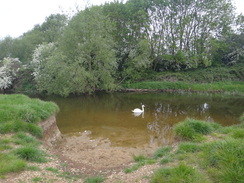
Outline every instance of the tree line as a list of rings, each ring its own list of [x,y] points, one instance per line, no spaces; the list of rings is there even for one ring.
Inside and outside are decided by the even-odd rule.
[[[97,6],[92,6],[78,12],[71,18],[63,14],[49,15],[43,24],[37,25],[31,30],[16,38],[7,37],[0,41],[0,71],[7,67],[6,63],[13,63],[13,58],[17,58],[25,67],[17,66],[21,72],[28,72],[35,82],[36,89],[41,92],[66,96],[70,94],[89,93],[99,90],[113,90],[117,84],[127,80],[135,81],[146,77],[149,73],[169,71],[179,71],[213,66],[232,65],[242,61],[244,50],[244,15],[235,15],[235,10],[231,0],[129,0],[125,2],[116,1]],[[9,70],[9,74],[1,74],[0,79],[0,89],[5,89],[11,86],[9,78],[13,81],[19,74],[8,77],[8,84],[1,85],[7,79],[3,76],[11,75]]]

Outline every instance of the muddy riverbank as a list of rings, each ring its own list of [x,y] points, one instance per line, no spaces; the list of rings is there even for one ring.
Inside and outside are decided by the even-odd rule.
[[[51,116],[48,120],[44,121],[39,124],[43,129],[44,135],[42,140],[44,145],[46,146],[64,162],[65,162],[69,165],[71,169],[75,169],[81,173],[90,174],[95,174],[98,172],[107,172],[107,174],[111,174],[115,171],[122,170],[135,160],[133,160],[133,155],[138,155],[142,154],[148,156],[154,153],[158,146],[143,146],[130,148],[126,147],[120,147],[112,146],[109,139],[96,138],[98,139],[91,139],[90,136],[92,132],[90,131],[86,131],[70,135],[62,135],[57,127],[56,120],[55,116]]]

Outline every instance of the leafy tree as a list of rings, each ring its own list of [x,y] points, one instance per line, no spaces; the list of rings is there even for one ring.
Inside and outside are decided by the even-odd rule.
[[[92,7],[84,10],[72,18],[59,41],[57,47],[53,44],[39,46],[35,51],[33,58],[33,66],[36,68],[34,73],[37,83],[39,91],[43,91],[49,94],[57,94],[66,96],[72,93],[77,94],[86,92],[90,93],[96,90],[109,90],[114,88],[114,74],[117,66],[115,56],[113,49],[113,41],[110,35],[110,33],[113,29],[112,25],[102,13],[101,7]]]

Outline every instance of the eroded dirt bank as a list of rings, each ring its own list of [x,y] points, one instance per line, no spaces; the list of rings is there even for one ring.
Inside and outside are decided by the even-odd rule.
[[[151,175],[154,169],[158,168],[159,164],[149,165],[145,166],[134,172],[126,175],[123,171],[126,167],[132,166],[134,162],[132,155],[139,155],[140,154],[149,155],[155,152],[156,147],[136,147],[132,148],[118,147],[112,147],[109,139],[90,139],[91,131],[86,131],[70,136],[65,136],[61,134],[57,126],[55,116],[51,116],[50,118],[38,124],[43,128],[44,134],[42,140],[43,144],[41,148],[50,155],[48,162],[43,164],[34,163],[30,163],[30,166],[35,166],[39,168],[39,171],[34,171],[27,170],[20,173],[8,175],[3,182],[34,182],[33,180],[38,178],[43,182],[77,182],[82,183],[87,176],[101,176],[105,178],[105,182],[109,183],[116,182],[137,182],[146,183],[150,181],[145,178]],[[67,177],[60,176],[68,172],[74,176],[79,175],[79,178],[72,178],[67,180]],[[49,171],[51,170],[56,170],[59,172]]]

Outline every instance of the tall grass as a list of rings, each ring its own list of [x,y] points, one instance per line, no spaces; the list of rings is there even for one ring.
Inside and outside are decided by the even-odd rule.
[[[223,140],[210,143],[204,145],[203,150],[204,164],[210,176],[215,180],[219,180],[219,182],[227,183],[230,182],[240,182],[238,183],[244,182],[243,176],[244,168],[244,143],[243,139],[231,139],[231,138],[227,140]]]
[[[23,121],[31,123],[36,123],[47,118],[58,111],[58,106],[55,104],[51,102],[45,102],[38,99],[32,99],[24,95],[0,95],[0,123],[4,123],[10,121]]]

